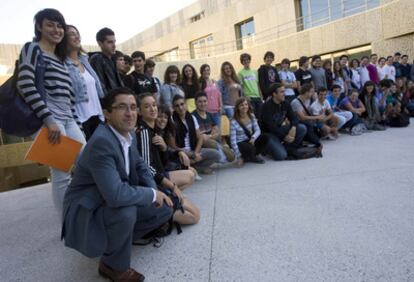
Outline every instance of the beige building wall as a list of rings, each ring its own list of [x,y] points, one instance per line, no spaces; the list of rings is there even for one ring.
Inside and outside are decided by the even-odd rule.
[[[217,78],[219,74],[219,69],[222,62],[229,61],[235,65],[236,69],[240,69],[239,56],[243,51],[252,54],[252,67],[257,68],[262,62],[263,54],[270,49],[276,54],[276,63],[285,57],[296,61],[301,55],[327,54],[362,46],[371,46],[373,52],[383,55],[388,55],[398,51],[408,54],[412,59],[414,55],[413,37],[414,31],[414,0],[383,0],[380,7],[366,11],[319,26],[298,32],[296,23],[298,7],[295,0],[280,0],[276,1],[266,0],[235,0],[231,1],[219,0],[211,1],[200,1],[180,11],[151,28],[119,45],[120,49],[128,54],[136,50],[144,51],[150,57],[178,47],[179,58],[173,62],[157,62],[156,73],[161,79],[167,66],[171,64],[175,64],[181,67],[186,63],[191,63],[198,69],[201,64],[207,63],[211,66],[213,75]],[[254,18],[255,32],[254,44],[236,52],[235,30],[233,25],[252,17]],[[194,40],[210,34],[213,34],[214,46],[212,56],[194,60],[190,59],[189,43]],[[188,18],[204,10],[204,18],[191,24]],[[181,28],[172,30],[167,28],[166,22],[178,23],[184,22]],[[156,38],[156,33],[164,35]]]

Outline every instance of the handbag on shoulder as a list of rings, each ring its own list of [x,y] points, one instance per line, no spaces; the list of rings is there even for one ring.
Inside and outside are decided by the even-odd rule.
[[[26,103],[22,94],[18,90],[17,86],[19,62],[18,59],[15,64],[15,69],[13,75],[5,83],[0,86],[0,127],[2,131],[8,134],[20,137],[24,137],[31,136],[40,129],[43,124],[42,120],[40,120],[32,109],[29,104]],[[42,53],[40,53],[35,71],[35,84],[36,88],[44,101],[45,99],[45,89],[44,84],[45,68],[45,64]]]

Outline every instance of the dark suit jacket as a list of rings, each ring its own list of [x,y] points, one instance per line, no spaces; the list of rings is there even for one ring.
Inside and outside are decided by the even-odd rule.
[[[152,204],[153,192],[149,187],[156,189],[156,185],[148,167],[138,153],[135,135],[131,146],[129,155],[130,161],[130,173],[129,178],[126,173],[123,154],[121,144],[110,128],[106,125],[100,125],[83,150],[75,170],[74,176],[65,194],[63,206],[63,220],[62,235],[65,239],[65,245],[75,249],[89,257],[101,256],[107,248],[107,242],[103,211],[104,207],[117,208],[134,205],[144,207]]]

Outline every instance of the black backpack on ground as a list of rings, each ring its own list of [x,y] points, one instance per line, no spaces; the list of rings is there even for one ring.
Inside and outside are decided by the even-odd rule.
[[[321,147],[299,147],[301,148],[292,149],[288,150],[288,159],[291,160],[296,160],[314,158],[322,158],[323,156],[322,157]]]

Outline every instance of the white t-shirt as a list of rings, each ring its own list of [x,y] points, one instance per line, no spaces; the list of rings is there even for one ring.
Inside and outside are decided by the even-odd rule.
[[[290,84],[297,80],[293,72],[289,71],[284,71],[282,70],[278,72],[280,78],[282,82],[285,81]],[[292,88],[286,88],[285,86],[285,96],[291,96],[296,94]]]
[[[361,88],[361,79],[360,74],[357,69],[351,69],[352,75],[352,80],[353,84],[355,84],[356,85],[358,90]]]
[[[312,115],[318,116],[319,115],[323,115],[327,112],[326,111],[331,109],[331,107],[328,101],[325,99],[322,105],[319,101],[319,100],[314,101],[311,106],[311,111]]]
[[[377,66],[377,71],[379,79],[381,80],[385,79],[386,74],[385,69],[385,64],[383,67]]]
[[[187,152],[188,152],[192,151],[191,146],[189,133],[188,126],[184,120],[183,123],[186,127],[187,129],[187,133],[184,139],[184,146],[183,150]],[[199,129],[199,125],[197,119],[192,115],[190,116],[192,116],[195,127],[195,130],[197,130]]]
[[[388,79],[390,79],[395,82],[396,70],[394,66],[392,65],[385,65],[384,68],[384,72],[387,76]]]
[[[370,80],[369,73],[367,68],[362,66],[363,67],[360,67],[359,71],[361,79],[361,82],[362,88],[366,82]]]
[[[84,73],[81,73],[84,79],[88,97],[88,102],[75,103],[75,109],[81,123],[86,122],[90,117],[95,116],[99,116],[100,120],[104,121],[104,118],[101,106],[99,100],[95,82],[95,80],[87,70],[85,69]]]

